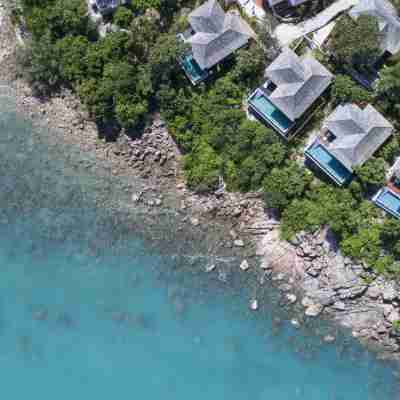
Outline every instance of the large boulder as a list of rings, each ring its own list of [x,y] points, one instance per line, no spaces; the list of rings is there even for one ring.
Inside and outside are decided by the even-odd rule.
[[[390,302],[394,300],[398,297],[398,294],[396,289],[393,284],[389,284],[385,285],[382,291],[382,296],[384,301],[386,302]]]
[[[320,315],[324,308],[323,305],[315,303],[307,307],[305,311],[305,315],[311,317],[316,317],[319,315]]]

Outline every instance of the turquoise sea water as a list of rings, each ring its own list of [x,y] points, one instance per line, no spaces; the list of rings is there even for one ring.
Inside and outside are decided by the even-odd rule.
[[[77,153],[73,156],[61,146],[47,146],[44,135],[38,135],[22,117],[14,114],[10,98],[0,98],[0,361],[2,399],[78,400],[119,398],[124,399],[253,399],[257,400],[316,399],[381,399],[398,399],[398,375],[394,365],[382,363],[348,337],[339,334],[335,345],[321,345],[320,333],[325,326],[316,324],[298,332],[286,320],[288,316],[277,308],[273,289],[266,289],[267,296],[259,313],[250,313],[247,309],[249,292],[245,281],[235,280],[229,285],[218,280],[215,274],[205,274],[180,257],[178,253],[201,254],[203,240],[182,245],[182,239],[173,230],[173,212],[168,223],[160,216],[154,218],[153,225],[143,222],[140,212],[128,214],[116,207],[113,196],[127,200],[130,195],[125,182],[105,177],[97,178],[92,168],[88,168],[90,155]],[[157,231],[158,238],[163,228],[168,249],[151,241],[149,231]],[[181,237],[190,238],[191,234],[183,232]],[[277,326],[277,315],[284,321]]]

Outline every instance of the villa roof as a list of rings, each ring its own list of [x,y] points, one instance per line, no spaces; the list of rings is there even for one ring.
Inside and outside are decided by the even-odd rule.
[[[189,14],[189,22],[195,33],[186,41],[192,45],[193,56],[198,64],[203,69],[212,67],[221,61],[226,57],[247,43],[250,38],[255,36],[255,34],[248,24],[238,15],[230,12],[225,13],[219,4],[217,0],[209,0]]]
[[[349,170],[352,172],[354,167],[363,165],[387,139],[392,135],[393,127],[373,106],[369,105],[362,109],[354,104],[339,105],[332,114],[325,120],[323,128],[329,130],[335,137],[333,141],[329,143],[322,143],[323,146]]]
[[[400,20],[394,7],[388,0],[360,0],[359,3],[350,10],[349,15],[356,21],[360,15],[367,15],[376,17],[378,21],[379,30],[381,34],[381,40],[380,45],[382,50],[394,54],[400,51]]]
[[[265,74],[277,87],[271,94],[269,98],[271,102],[283,112],[289,119],[293,121],[300,117],[315,101],[325,90],[330,84],[333,79],[333,75],[321,64],[312,57],[308,56],[303,59],[299,58],[291,49],[285,48],[281,54],[270,65],[267,69]]]

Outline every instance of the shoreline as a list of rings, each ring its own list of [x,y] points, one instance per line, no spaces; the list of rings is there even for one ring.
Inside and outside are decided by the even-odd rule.
[[[265,212],[262,197],[257,193],[239,194],[222,192],[206,195],[198,195],[189,191],[184,184],[180,153],[158,114],[152,115],[152,124],[146,128],[141,138],[133,139],[123,134],[114,142],[107,142],[99,139],[96,125],[91,121],[80,102],[67,90],[46,101],[34,98],[27,84],[19,79],[15,79],[15,59],[13,55],[17,41],[14,28],[4,12],[5,6],[0,5],[0,79],[15,90],[18,110],[39,125],[48,129],[57,129],[66,143],[78,146],[82,152],[93,153],[97,163],[101,164],[114,175],[127,174],[136,174],[148,182],[143,188],[132,194],[132,205],[142,204],[149,210],[164,205],[163,190],[176,192],[177,210],[187,215],[187,222],[194,227],[200,227],[204,224],[224,224],[225,236],[218,245],[227,250],[240,253],[242,261],[237,267],[237,273],[251,269],[255,277],[254,287],[262,287],[268,279],[282,294],[283,301],[301,309],[307,318],[326,316],[340,325],[351,330],[352,335],[369,347],[378,350],[380,358],[400,358],[400,344],[391,334],[392,321],[399,319],[400,295],[396,284],[371,275],[366,277],[363,267],[341,256],[329,231],[324,229],[314,234],[298,234],[292,243],[284,242],[279,239],[279,222]],[[255,311],[264,300],[256,294],[249,301],[249,307]],[[211,273],[216,265],[207,265],[205,271]],[[292,320],[293,325],[299,324],[298,320]]]

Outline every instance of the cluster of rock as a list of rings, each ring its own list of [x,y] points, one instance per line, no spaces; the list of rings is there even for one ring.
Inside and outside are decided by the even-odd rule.
[[[291,244],[295,251],[296,257],[294,261],[304,272],[302,279],[298,281],[304,294],[301,303],[304,307],[306,316],[314,317],[325,311],[343,325],[351,329],[354,336],[359,338],[377,342],[389,350],[400,350],[400,345],[396,329],[392,326],[395,322],[400,320],[400,291],[396,282],[386,280],[365,269],[362,265],[342,256],[327,229],[314,235],[302,233],[297,235]]]
[[[112,151],[116,154],[124,158],[127,164],[139,171],[142,177],[147,177],[157,173],[162,176],[166,177],[170,176],[175,177],[177,170],[176,159],[177,153],[177,149],[166,128],[165,124],[161,119],[159,115],[155,115],[151,124],[145,128],[142,134],[139,138],[131,138],[126,135],[121,135],[113,147]]]

